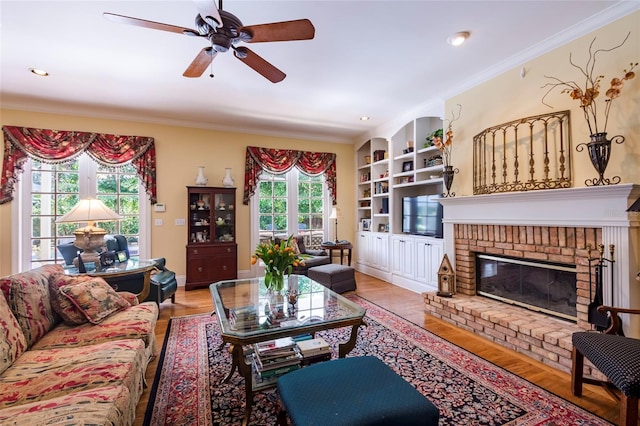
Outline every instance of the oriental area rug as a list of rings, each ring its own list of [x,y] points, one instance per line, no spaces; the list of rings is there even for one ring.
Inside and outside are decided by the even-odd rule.
[[[572,425],[610,425],[610,423],[527,381],[450,343],[380,307],[355,295],[348,297],[366,309],[366,326],[359,329],[357,345],[348,356],[372,355],[381,359],[435,404],[440,412],[440,425],[545,425],[549,426]],[[237,372],[228,384],[221,383],[230,369],[231,359],[226,347],[221,349],[221,339],[216,317],[206,314],[171,318],[144,420],[144,425],[237,425],[242,423],[244,412],[244,384]],[[274,388],[255,394],[250,425],[275,425],[278,396]],[[350,327],[318,333],[337,351],[337,343],[348,339]]]

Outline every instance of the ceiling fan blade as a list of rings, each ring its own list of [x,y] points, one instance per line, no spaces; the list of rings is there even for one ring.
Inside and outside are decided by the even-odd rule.
[[[241,46],[234,49],[234,55],[250,67],[273,83],[277,83],[283,80],[287,76],[283,72],[246,47]]]
[[[114,22],[137,26],[147,28],[183,34],[199,35],[196,31],[188,28],[182,27],[161,23],[115,14],[106,12],[102,14],[107,19]]]
[[[248,43],[283,41],[304,40],[313,39],[315,34],[315,29],[312,23],[307,19],[296,20],[249,26],[242,27],[239,31],[251,34],[251,39],[247,41]]]
[[[201,50],[188,67],[183,74],[183,76],[191,78],[200,77],[214,59],[218,52],[214,50],[210,47],[206,47]]]
[[[216,28],[222,25],[222,20],[218,9],[216,5],[215,0],[194,0],[194,4],[195,3],[201,17],[210,25],[214,28]]]

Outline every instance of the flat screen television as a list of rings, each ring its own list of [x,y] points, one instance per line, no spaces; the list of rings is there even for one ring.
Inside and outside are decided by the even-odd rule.
[[[442,238],[443,236],[443,226],[442,222],[443,214],[443,207],[438,200],[440,195],[420,195],[403,197],[402,202],[402,230],[404,233]]]

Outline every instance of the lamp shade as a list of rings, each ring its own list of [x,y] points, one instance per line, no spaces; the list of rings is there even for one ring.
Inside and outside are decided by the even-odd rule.
[[[342,217],[341,211],[340,208],[334,207],[333,206],[331,213],[329,217],[331,219],[337,219]]]
[[[91,223],[97,221],[113,221],[122,219],[122,217],[105,205],[101,200],[92,198],[81,199],[71,210],[61,217],[56,220],[56,223],[77,222],[87,222]]]

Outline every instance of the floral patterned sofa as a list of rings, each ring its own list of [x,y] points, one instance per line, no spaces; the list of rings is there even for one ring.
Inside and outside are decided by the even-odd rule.
[[[151,358],[156,355],[157,347],[154,331],[158,315],[158,308],[155,302],[139,303],[135,294],[115,291],[100,278],[64,276],[61,265],[46,265],[29,271],[0,278],[0,407],[0,425],[131,425],[134,419],[136,406],[142,393],[146,368]]]

